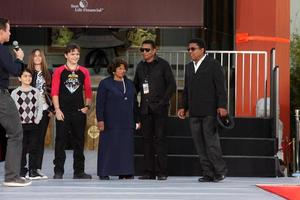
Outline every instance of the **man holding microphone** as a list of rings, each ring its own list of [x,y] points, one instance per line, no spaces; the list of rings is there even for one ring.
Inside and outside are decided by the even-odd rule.
[[[19,187],[26,186],[31,184],[31,181],[20,177],[19,174],[20,173],[22,146],[23,131],[18,111],[15,104],[10,95],[8,91],[9,79],[9,74],[17,76],[21,71],[24,66],[22,61],[24,56],[24,52],[20,49],[14,49],[16,59],[14,62],[12,56],[9,51],[7,47],[2,44],[8,42],[10,38],[10,25],[8,20],[0,17],[0,123],[4,128],[8,139],[7,143],[7,147],[5,167],[5,179],[3,183],[4,186]]]

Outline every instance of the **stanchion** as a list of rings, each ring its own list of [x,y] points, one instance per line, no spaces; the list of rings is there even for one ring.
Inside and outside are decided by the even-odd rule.
[[[292,149],[292,172],[295,172],[296,170],[296,164],[295,157],[296,159],[295,152],[295,139],[293,136],[291,145]]]
[[[300,119],[299,121],[300,113],[300,109],[296,109],[295,112],[296,131],[295,138],[295,158],[296,164],[294,172],[292,175],[292,176],[300,178],[298,177],[300,177],[299,162],[299,146],[300,130]]]

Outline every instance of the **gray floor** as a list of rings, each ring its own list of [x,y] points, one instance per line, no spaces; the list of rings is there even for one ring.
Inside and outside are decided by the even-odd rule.
[[[51,178],[48,180],[33,181],[32,185],[24,188],[12,188],[0,186],[0,200],[15,200],[19,199],[26,200],[56,200],[60,199],[69,200],[80,199],[84,200],[89,199],[141,199],[145,200],[150,199],[170,199],[174,200],[178,199],[195,200],[193,199],[226,200],[236,200],[240,199],[245,200],[251,199],[260,200],[264,200],[283,199],[278,196],[264,191],[255,186],[255,184],[299,184],[299,179],[293,178],[258,178],[228,177],[223,182],[217,183],[197,183],[198,177],[169,177],[167,181],[157,181],[153,180],[147,181],[141,181],[136,178],[133,180],[118,180],[116,176],[109,181],[100,181],[96,175],[97,151],[86,151],[86,172],[93,175],[93,180],[72,180],[73,173],[72,166],[72,152],[68,150],[65,168],[66,172],[63,180],[53,180],[51,177],[53,176],[53,150],[48,150],[45,152],[43,172]],[[3,182],[3,163],[0,163],[0,181]]]

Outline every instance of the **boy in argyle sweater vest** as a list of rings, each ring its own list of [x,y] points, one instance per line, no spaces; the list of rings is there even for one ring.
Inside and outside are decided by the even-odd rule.
[[[12,91],[11,95],[16,104],[20,116],[23,129],[23,144],[21,165],[20,176],[25,177],[28,171],[29,171],[29,179],[39,179],[43,178],[37,172],[37,167],[38,139],[38,134],[40,134],[37,130],[40,121],[42,117],[42,113],[43,111],[42,106],[42,102],[40,92],[35,88],[30,85],[32,80],[32,72],[28,69],[25,68],[21,73],[18,78],[22,85]],[[27,166],[26,154],[29,153],[29,159],[28,166],[29,170],[25,167]]]

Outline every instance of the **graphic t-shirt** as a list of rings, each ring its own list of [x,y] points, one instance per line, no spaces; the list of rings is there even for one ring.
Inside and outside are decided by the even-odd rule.
[[[76,70],[73,71],[69,70],[65,65],[56,69],[53,75],[52,88],[51,92],[52,96],[58,96],[59,98],[60,109],[64,112],[73,112],[84,107],[83,89],[85,92],[85,98],[91,98],[92,96],[91,83],[89,71],[85,68],[79,65]]]

